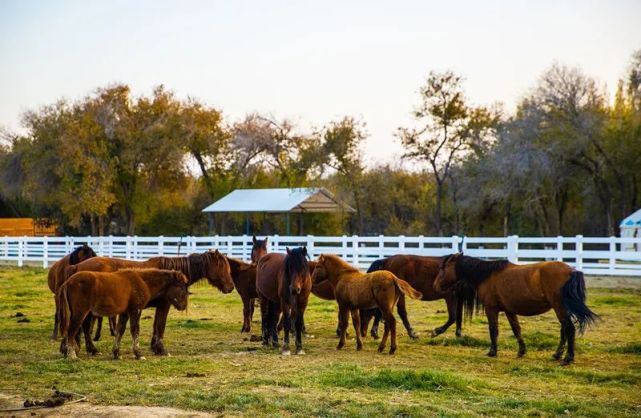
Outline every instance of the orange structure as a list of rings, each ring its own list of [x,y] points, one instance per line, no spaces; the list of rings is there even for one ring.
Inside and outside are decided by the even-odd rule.
[[[56,225],[45,219],[21,218],[0,218],[0,236],[56,236]]]

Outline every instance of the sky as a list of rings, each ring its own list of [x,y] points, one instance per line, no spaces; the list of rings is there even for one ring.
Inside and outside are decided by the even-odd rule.
[[[193,97],[221,110],[230,123],[241,119],[249,112],[259,112],[294,121],[305,131],[350,114],[365,121],[369,135],[363,151],[368,164],[397,163],[403,150],[394,135],[399,126],[412,126],[411,110],[419,101],[418,91],[430,71],[454,70],[465,78],[464,88],[471,104],[484,105],[502,103],[508,112],[533,88],[541,74],[554,63],[578,66],[612,92],[619,78],[624,76],[633,52],[641,47],[641,0],[579,1],[402,1],[265,1],[66,1],[0,0],[0,128],[19,132],[21,113],[55,102],[58,98],[80,99],[98,88],[118,82],[127,83],[136,95],[150,94],[155,85],[163,84],[182,98]]]

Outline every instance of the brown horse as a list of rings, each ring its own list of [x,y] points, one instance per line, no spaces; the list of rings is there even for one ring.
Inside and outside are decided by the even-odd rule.
[[[139,333],[139,322],[142,310],[153,301],[174,305],[179,310],[186,309],[188,300],[187,279],[183,273],[171,270],[145,269],[125,269],[114,272],[100,272],[84,271],[76,273],[64,283],[60,290],[62,304],[61,311],[63,341],[60,348],[66,357],[76,358],[79,348],[76,344],[75,337],[78,333],[86,317],[91,313],[101,316],[110,316],[120,315],[113,346],[113,357],[120,360],[120,341],[125,331],[127,320],[131,318],[131,332],[133,343],[133,349],[136,359],[144,359],[141,354],[138,341]]]
[[[574,361],[575,337],[575,322],[581,333],[599,317],[585,305],[586,294],[583,273],[574,269],[563,262],[553,261],[522,265],[517,265],[505,260],[487,261],[457,253],[444,258],[434,286],[439,290],[453,289],[464,299],[466,315],[471,316],[475,306],[483,305],[488,321],[491,344],[488,356],[493,357],[497,356],[498,314],[504,311],[519,345],[518,357],[523,356],[526,352],[517,315],[531,316],[543,314],[553,308],[561,325],[560,342],[553,358],[558,360],[563,356],[566,340],[568,345],[567,352],[562,364],[566,365]]]
[[[268,237],[262,240],[258,240],[255,235],[252,238],[251,262],[255,264],[265,255],[267,254]]]
[[[305,247],[287,250],[287,254],[271,253],[261,258],[257,265],[256,282],[256,289],[261,302],[262,332],[263,346],[269,346],[270,339],[274,348],[278,348],[277,321],[282,310],[284,325],[284,341],[281,353],[289,356],[289,335],[293,319],[295,330],[296,354],[304,354],[302,343],[302,338],[304,322],[304,314],[311,289],[311,278],[307,258],[307,251]]]
[[[67,277],[65,273],[67,267],[71,265],[75,265],[89,258],[96,257],[96,253],[86,243],[81,246],[75,248],[73,252],[54,263],[50,268],[48,272],[48,287],[54,295],[55,304],[54,327],[51,339],[56,340],[58,335],[59,325],[59,317],[60,309],[58,300],[55,296],[58,290],[62,285]],[[100,321],[96,332],[95,341],[100,338],[101,323]]]
[[[362,344],[360,330],[360,309],[367,309],[376,308],[380,309],[385,320],[385,330],[378,349],[380,353],[384,350],[388,336],[391,332],[390,355],[396,351],[396,320],[393,314],[394,307],[399,299],[401,294],[405,294],[415,299],[420,299],[423,295],[413,288],[405,281],[396,277],[393,273],[383,270],[370,273],[362,273],[335,255],[321,255],[314,270],[313,277],[313,282],[319,284],[324,281],[329,281],[333,288],[339,308],[339,326],[341,334],[337,349],[343,348],[348,324],[348,317],[351,311],[352,320],[356,336],[357,350],[362,350]]]
[[[251,264],[232,258],[227,258],[230,265],[232,278],[236,289],[243,303],[243,325],[241,329],[241,333],[246,332],[251,332],[251,326],[254,309],[254,302],[258,295],[256,291],[256,264]]]
[[[72,274],[78,271],[94,271],[111,272],[126,268],[154,268],[180,271],[187,276],[189,286],[203,279],[207,279],[210,284],[218,289],[223,293],[230,293],[234,288],[229,262],[226,257],[217,250],[194,254],[184,257],[153,257],[146,261],[136,261],[103,257],[96,257],[68,268],[68,273]],[[153,352],[158,355],[168,355],[163,343],[166,320],[170,305],[159,301],[152,301],[149,306],[156,308],[151,345]],[[97,351],[90,338],[91,322],[86,320],[83,326],[87,351],[92,353]]]
[[[461,337],[462,319],[462,303],[458,302],[454,292],[442,292],[435,290],[433,284],[438,274],[443,257],[433,257],[413,255],[397,255],[374,261],[366,272],[371,272],[379,270],[386,270],[391,272],[399,278],[405,280],[414,288],[421,292],[423,301],[430,301],[445,299],[448,315],[448,319],[446,323],[432,331],[432,336],[436,336],[445,332],[452,324],[456,323],[456,336]],[[373,313],[374,323],[371,330],[372,338],[378,338],[378,325],[381,318],[380,310],[361,311],[362,335],[366,334],[369,320]],[[410,338],[419,338],[412,328],[408,318],[404,294],[401,295],[397,305],[397,311],[407,331]]]

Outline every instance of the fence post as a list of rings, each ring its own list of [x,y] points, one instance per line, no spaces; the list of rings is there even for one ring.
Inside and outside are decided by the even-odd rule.
[[[23,266],[23,257],[24,245],[25,243],[23,239],[22,238],[18,238],[18,266],[21,267]]]
[[[347,259],[348,257],[348,240],[346,235],[342,235],[342,257],[343,259]]]
[[[125,257],[126,259],[130,259],[130,252],[131,242],[131,238],[130,236],[126,236],[125,239]]]
[[[557,261],[561,261],[562,262],[564,258],[563,255],[563,237],[561,236],[557,236],[557,246],[556,244],[557,250]]]
[[[43,268],[45,268],[45,270],[48,266],[48,238],[49,237],[45,236],[43,238]]]
[[[312,235],[307,235],[307,252],[310,258],[314,258],[315,247],[314,244],[314,236]]]
[[[158,255],[160,256],[164,256],[164,236],[162,235],[158,237]]]
[[[355,267],[359,267],[358,266],[359,259],[358,254],[359,249],[358,244],[358,236],[353,234],[352,239],[352,245],[353,251],[352,258],[352,262]]]
[[[423,235],[419,235],[418,238],[418,248],[417,246],[418,255],[425,255],[424,242],[424,237]]]
[[[614,272],[616,267],[616,237],[610,235],[609,240],[609,270],[610,272]]]
[[[575,263],[576,269],[581,270],[583,269],[583,237],[582,235],[578,235],[574,238],[576,239],[575,244],[575,249],[576,253],[575,258]]]
[[[460,240],[458,236],[455,235],[451,237],[452,242],[451,244],[452,252],[454,253],[458,253],[459,251],[459,246]]]
[[[109,235],[109,246],[108,244],[109,252],[109,257],[113,257],[113,236],[111,235]]]
[[[519,262],[518,261],[518,235],[507,236],[507,251],[508,255],[507,258],[510,262],[515,263]]]
[[[382,259],[384,256],[384,235],[380,234],[378,237],[379,239],[379,246],[378,244],[379,252],[379,256],[380,257],[377,257]]]
[[[243,234],[242,237],[242,260],[246,262],[248,258],[247,255],[247,244],[248,236],[245,234]]]
[[[279,242],[279,235],[277,234],[272,237],[272,240],[268,241],[268,242],[271,246],[271,251],[267,251],[270,252],[278,252]]]
[[[405,245],[405,236],[403,235],[399,235],[398,240],[399,238],[398,247],[400,253],[404,253]]]

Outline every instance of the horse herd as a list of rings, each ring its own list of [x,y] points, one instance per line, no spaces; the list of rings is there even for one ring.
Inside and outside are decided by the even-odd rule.
[[[67,357],[76,358],[79,351],[80,330],[84,336],[87,353],[98,353],[92,341],[92,330],[97,320],[96,341],[100,338],[103,315],[108,317],[114,342],[112,351],[114,358],[120,358],[120,342],[129,320],[134,354],[137,359],[143,359],[139,344],[139,322],[142,309],[156,307],[151,344],[153,354],[168,355],[163,340],[167,316],[171,306],[183,311],[188,305],[189,286],[204,279],[223,293],[230,293],[235,288],[243,301],[243,324],[240,332],[250,332],[256,298],[260,303],[263,345],[279,349],[283,355],[290,355],[290,334],[294,334],[296,354],[303,354],[304,316],[310,293],[327,300],[334,300],[338,303],[337,350],[344,347],[350,315],[355,333],[356,349],[361,351],[370,321],[375,318],[370,334],[377,339],[379,321],[384,320],[384,332],[377,350],[383,352],[390,338],[390,355],[397,350],[395,307],[410,338],[418,338],[407,317],[405,297],[427,301],[442,299],[446,301],[448,321],[431,332],[433,336],[443,333],[456,322],[456,337],[461,335],[462,319],[483,307],[487,316],[491,343],[488,356],[497,356],[498,314],[504,311],[519,345],[518,356],[523,356],[526,351],[517,315],[529,316],[542,314],[553,309],[561,325],[559,345],[553,357],[564,365],[573,362],[576,328],[581,332],[599,318],[585,304],[586,293],[583,274],[562,262],[552,261],[523,265],[514,264],[506,260],[486,261],[458,253],[442,257],[398,255],[375,261],[365,274],[335,255],[323,254],[316,260],[310,260],[305,247],[290,249],[284,254],[267,252],[268,239],[259,240],[254,237],[250,263],[228,257],[216,250],[182,257],[154,257],[142,262],[97,256],[89,246],[83,245],[53,265],[49,271],[48,284],[55,296],[56,310],[52,339],[57,339],[58,331],[63,335],[59,351]],[[279,332],[283,329],[283,345],[279,346]]]

